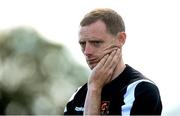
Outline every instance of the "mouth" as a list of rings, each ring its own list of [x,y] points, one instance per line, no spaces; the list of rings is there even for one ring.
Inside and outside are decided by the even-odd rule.
[[[87,59],[87,62],[90,64],[98,63],[100,61],[96,59]]]

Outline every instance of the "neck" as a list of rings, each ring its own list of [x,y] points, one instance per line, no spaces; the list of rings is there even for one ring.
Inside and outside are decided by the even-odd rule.
[[[115,69],[112,79],[113,80],[119,76],[117,75],[120,75],[124,70],[126,66],[122,58],[121,57],[121,61],[118,63],[116,68]]]

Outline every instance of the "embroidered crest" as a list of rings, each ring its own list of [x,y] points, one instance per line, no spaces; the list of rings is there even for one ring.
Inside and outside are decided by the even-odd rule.
[[[101,110],[101,115],[105,115],[109,114],[109,109],[110,101],[101,101],[101,108],[100,106]]]

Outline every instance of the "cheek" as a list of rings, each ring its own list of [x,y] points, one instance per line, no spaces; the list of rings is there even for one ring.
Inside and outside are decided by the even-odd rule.
[[[81,47],[81,50],[84,55],[84,48]]]
[[[97,50],[96,55],[99,59],[102,59],[104,57],[105,53],[104,54],[103,50]]]

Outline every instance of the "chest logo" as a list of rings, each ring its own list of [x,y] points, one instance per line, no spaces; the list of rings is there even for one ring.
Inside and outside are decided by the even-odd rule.
[[[109,109],[110,101],[101,101],[101,108],[100,106],[101,111],[101,115],[105,115],[109,114]]]

